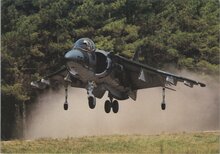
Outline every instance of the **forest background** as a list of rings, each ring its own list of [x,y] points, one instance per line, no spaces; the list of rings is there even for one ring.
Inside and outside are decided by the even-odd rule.
[[[30,82],[39,78],[46,74],[55,70],[63,64],[63,54],[73,46],[73,42],[82,37],[87,37],[92,39],[96,43],[96,47],[105,50],[131,57],[137,50],[142,52],[142,62],[157,68],[162,68],[167,64],[171,65],[175,68],[180,69],[185,69],[205,75],[210,75],[218,79],[219,75],[219,13],[219,0],[114,0],[14,0],[3,0],[1,3],[1,139],[6,140],[16,138],[22,138],[22,130],[24,119],[27,113],[28,107],[37,97],[39,92],[34,89],[30,86]]]

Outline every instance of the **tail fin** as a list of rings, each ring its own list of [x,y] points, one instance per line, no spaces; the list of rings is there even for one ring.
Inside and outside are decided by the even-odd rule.
[[[132,59],[134,61],[139,61],[139,59],[140,51],[138,49],[133,56]]]

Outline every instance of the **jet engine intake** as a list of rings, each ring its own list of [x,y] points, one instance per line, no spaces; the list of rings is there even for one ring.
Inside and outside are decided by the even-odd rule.
[[[100,50],[96,50],[95,55],[96,53],[96,68],[95,70],[96,76],[103,77],[107,75],[111,67],[111,60],[106,53],[107,52],[104,52]]]

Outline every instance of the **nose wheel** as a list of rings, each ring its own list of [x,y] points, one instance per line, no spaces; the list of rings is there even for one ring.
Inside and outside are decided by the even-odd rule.
[[[88,99],[88,104],[90,109],[94,109],[96,105],[96,98],[93,94],[93,91],[96,85],[95,86],[95,82],[91,81],[90,82],[89,80],[87,89]]]
[[[105,103],[104,108],[106,113],[110,113],[111,110],[111,108],[114,113],[118,113],[119,109],[119,104],[117,100],[113,100],[113,96],[112,98],[111,94],[109,94],[109,100],[106,100]]]
[[[96,105],[96,100],[94,96],[89,96],[88,99],[89,108],[92,109],[94,109]]]

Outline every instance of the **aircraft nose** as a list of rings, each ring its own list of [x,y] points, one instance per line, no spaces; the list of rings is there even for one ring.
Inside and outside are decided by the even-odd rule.
[[[83,54],[80,50],[74,49],[69,51],[65,54],[64,58],[68,61],[81,62],[83,62],[85,58]]]

